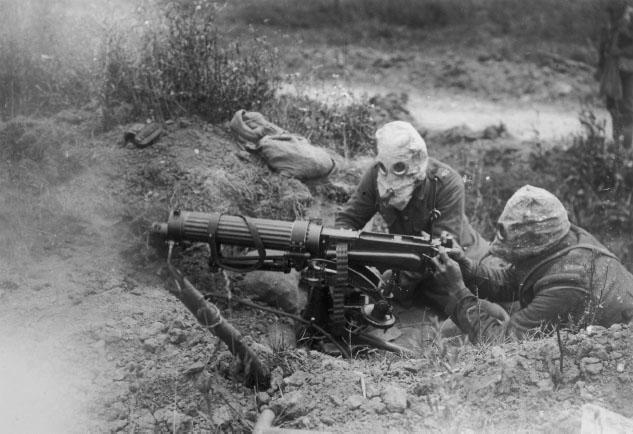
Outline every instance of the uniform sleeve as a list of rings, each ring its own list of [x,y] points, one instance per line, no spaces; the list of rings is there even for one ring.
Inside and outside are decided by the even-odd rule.
[[[517,301],[518,297],[518,284],[514,267],[510,266],[503,267],[499,266],[489,266],[467,258],[463,264],[460,264],[466,286],[476,293],[479,297],[496,303]]]
[[[579,285],[575,275],[561,275],[547,276],[535,284],[536,295],[529,305],[515,313],[506,321],[501,321],[491,316],[486,310],[481,308],[479,300],[464,287],[446,308],[446,312],[462,331],[468,334],[472,343],[491,342],[500,342],[510,339],[520,339],[536,331],[549,331],[553,325],[560,321],[564,321],[582,306],[588,291]]]
[[[377,213],[376,180],[376,170],[374,165],[363,176],[358,186],[349,201],[343,207],[336,216],[335,223],[336,228],[359,230],[363,228],[368,221]]]
[[[450,172],[450,174],[436,181],[437,185],[436,201],[435,206],[440,212],[442,216],[433,224],[433,236],[439,236],[443,230],[449,232],[461,246],[462,242],[461,237],[463,233],[463,229],[465,208],[465,190],[463,182],[457,173]]]

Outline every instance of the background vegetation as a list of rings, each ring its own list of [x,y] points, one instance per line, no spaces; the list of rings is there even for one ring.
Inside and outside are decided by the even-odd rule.
[[[275,48],[269,46],[251,30],[245,33],[243,25],[314,29],[335,28],[348,42],[363,38],[389,37],[394,28],[404,27],[409,31],[390,36],[418,38],[426,37],[425,32],[443,30],[438,38],[446,43],[466,46],[494,37],[503,37],[516,44],[537,43],[556,46],[585,61],[594,62],[593,43],[602,23],[605,4],[619,0],[458,0],[316,0],[308,2],[296,0],[238,0],[224,3],[205,0],[111,0],[107,2],[84,2],[77,0],[2,0],[0,19],[0,111],[4,119],[21,114],[42,114],[96,100],[114,121],[121,121],[112,112],[123,103],[132,105],[122,110],[130,115],[166,117],[191,113],[216,121],[232,113],[235,106],[257,105],[267,102],[275,88]]]
[[[508,40],[508,47],[545,44],[562,55],[592,64],[596,61],[594,42],[608,0],[483,0],[239,0],[223,3],[200,0],[113,0],[104,3],[73,0],[0,0],[0,114],[3,121],[1,159],[11,170],[5,170],[0,181],[5,192],[2,217],[16,223],[24,215],[41,222],[51,202],[38,200],[50,187],[64,182],[88,163],[77,136],[109,129],[116,125],[147,119],[166,120],[188,115],[214,123],[226,122],[238,108],[264,110],[273,121],[347,157],[372,151],[375,126],[371,106],[365,99],[322,101],[304,95],[278,96],[282,80],[278,49],[264,36],[268,30],[282,28],[315,30],[322,34],[339,36],[344,42],[430,38],[440,44],[468,47],[493,37]],[[631,157],[605,138],[604,129],[588,116],[584,120],[588,134],[573,139],[572,147],[533,156],[531,169],[518,174],[517,182],[531,182],[553,190],[570,206],[575,222],[614,240],[633,228],[630,205],[633,182]],[[469,209],[482,232],[489,234],[504,202],[518,185],[503,179],[484,183],[481,169],[484,159],[457,162],[457,169],[474,174]],[[57,124],[37,119],[62,114],[64,109],[83,110],[92,121],[86,124],[87,131],[61,130]],[[629,244],[624,242],[618,253],[629,256]]]

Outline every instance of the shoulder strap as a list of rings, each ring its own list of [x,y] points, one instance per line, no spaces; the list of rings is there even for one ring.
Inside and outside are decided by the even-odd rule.
[[[432,178],[431,209],[429,219],[429,230],[428,232],[432,240],[433,237],[433,223],[441,217],[441,212],[437,209],[436,205],[437,197],[437,183],[439,179],[436,175]]]
[[[560,257],[566,254],[572,250],[579,249],[585,249],[600,253],[605,256],[611,257],[619,262],[619,258],[609,251],[603,248],[587,243],[582,243],[567,247],[549,256],[538,263],[530,270],[522,280],[519,286],[519,292],[521,291],[528,281],[536,271],[544,265],[552,260]]]

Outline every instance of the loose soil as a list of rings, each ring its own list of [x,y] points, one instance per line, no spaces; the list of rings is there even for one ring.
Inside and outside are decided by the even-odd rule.
[[[633,418],[633,326],[615,326],[562,334],[560,344],[556,338],[501,345],[452,345],[436,336],[418,344],[418,356],[405,358],[373,349],[347,361],[318,352],[294,349],[289,341],[278,339],[279,332],[291,326],[289,318],[218,301],[224,315],[271,365],[274,380],[267,391],[245,387],[240,370],[223,343],[198,325],[187,309],[165,289],[170,284],[164,270],[165,250],[146,237],[150,222],[166,219],[169,209],[209,210],[258,216],[273,213],[282,218],[319,218],[330,224],[337,207],[345,201],[370,157],[343,162],[329,183],[307,185],[273,174],[260,159],[243,151],[224,125],[209,125],[182,118],[165,125],[165,133],[155,145],[141,150],[122,142],[125,126],[85,139],[86,169],[51,192],[74,206],[53,217],[48,228],[31,228],[41,236],[27,261],[7,261],[0,277],[0,409],[2,432],[250,432],[263,408],[275,411],[275,427],[344,432],[579,432],[583,405],[589,402]],[[397,109],[426,131],[430,152],[464,170],[474,161],[483,161],[492,176],[508,176],[509,186],[522,183],[519,167],[524,156],[542,141],[547,143],[576,131],[575,117],[583,101],[596,96],[589,70],[529,59],[507,60],[492,53],[435,53],[415,46],[396,50],[347,46],[342,48],[313,43],[287,52],[286,71],[310,75],[315,90],[332,86],[371,95],[400,94]],[[240,275],[207,273],[203,249],[195,246],[175,251],[175,260],[198,289],[254,298]],[[505,123],[510,134],[489,139],[479,134],[484,127]]]

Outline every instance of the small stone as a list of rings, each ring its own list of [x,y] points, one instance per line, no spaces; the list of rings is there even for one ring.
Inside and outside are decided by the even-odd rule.
[[[187,334],[181,330],[177,333],[172,333],[170,337],[170,342],[175,345],[179,345],[187,340]]]
[[[151,338],[147,339],[143,342],[143,348],[147,351],[151,353],[155,353],[159,347],[161,345],[160,344],[157,339]]]
[[[619,373],[623,373],[625,369],[625,363],[623,362],[619,362],[616,367],[616,371]]]
[[[604,327],[595,325],[591,325],[586,328],[587,334],[588,336],[592,336],[602,334],[607,329]]]
[[[590,401],[594,399],[594,396],[590,392],[585,389],[582,389],[580,392],[581,399],[582,398]]]
[[[297,371],[290,375],[290,376],[283,379],[283,381],[286,385],[290,386],[299,387],[301,386],[308,380],[309,376],[306,372],[301,371]]]
[[[416,373],[420,371],[422,367],[422,363],[420,361],[412,359],[413,360],[401,361],[396,362],[391,365],[391,369],[395,371],[407,371],[411,373]]]
[[[323,424],[327,426],[331,426],[335,424],[335,420],[331,417],[326,415],[325,416],[321,416],[321,419],[320,419]]]
[[[171,325],[172,329],[183,329],[187,328],[187,325],[180,319],[174,319]]]
[[[544,379],[540,380],[539,380],[537,384],[535,385],[537,385],[539,389],[550,390],[551,390],[553,385],[551,379],[547,378]]]
[[[271,398],[269,394],[265,392],[258,392],[256,396],[257,402],[259,406],[264,405],[268,405],[270,402]]]
[[[380,390],[374,386],[372,385],[367,385],[366,388],[366,397],[369,399],[380,396]]]
[[[121,381],[125,379],[126,377],[126,372],[123,370],[117,370],[112,377],[112,380],[115,381]]]
[[[148,409],[143,409],[140,414],[136,420],[136,426],[137,430],[141,432],[154,432],[156,421],[154,417]]]
[[[590,355],[598,358],[602,360],[609,360],[609,355],[605,349],[600,349],[599,351],[593,352]]]
[[[581,373],[579,368],[574,364],[569,365],[565,367],[563,371],[563,381],[566,383],[575,383],[579,377]]]
[[[156,321],[145,330],[146,335],[149,337],[157,335],[161,333],[166,330],[166,326],[162,322]]]
[[[193,421],[192,417],[182,413],[181,412],[168,407],[167,407],[154,411],[154,416],[157,422],[161,422],[171,428],[173,427],[173,432],[189,432],[192,426]]]
[[[615,351],[613,352],[611,352],[610,355],[609,354],[611,360],[616,360],[622,357],[623,355],[622,353]]]
[[[379,397],[377,397],[370,400],[365,401],[361,408],[365,409],[368,413],[383,414],[387,413],[386,406]]]
[[[278,366],[271,372],[270,387],[273,391],[274,392],[281,390],[284,384],[283,377],[284,373],[282,368]]]
[[[109,428],[110,432],[116,433],[117,432],[123,431],[124,428],[128,425],[128,421],[125,419],[120,419],[110,423]]]
[[[339,406],[339,407],[343,405],[343,401],[341,397],[336,395],[330,395],[329,397],[332,402],[337,406]]]
[[[393,413],[402,413],[406,410],[407,406],[407,395],[406,390],[400,387],[396,386],[385,386],[381,395],[382,401],[386,406],[387,410]]]
[[[122,340],[123,340],[123,332],[120,330],[114,329],[116,330],[110,330],[106,332],[105,331],[102,335],[103,340],[108,344],[116,343]]]
[[[203,371],[207,363],[203,362],[196,362],[189,366],[185,372],[183,373],[187,376],[189,376],[197,374]]]
[[[322,363],[323,368],[328,368],[336,370],[339,369],[346,369],[349,367],[348,363],[344,360],[331,357],[327,358],[325,358]]]
[[[304,394],[299,391],[293,391],[284,394],[282,397],[271,403],[271,408],[276,414],[280,414],[283,411],[286,417],[290,419],[294,419],[305,416],[311,408]]]
[[[362,396],[358,395],[350,395],[345,402],[347,406],[351,409],[356,409],[360,407],[363,403],[364,402],[364,398]]]
[[[422,381],[414,386],[413,390],[413,394],[417,396],[425,396],[429,395],[435,390],[435,386],[431,382],[427,380],[428,381]]]
[[[592,375],[596,375],[600,373],[603,369],[603,365],[600,360],[592,357],[586,357],[581,360],[581,370],[586,373]]]
[[[298,423],[299,428],[306,429],[310,427],[311,425],[311,421],[309,417],[308,416],[304,416],[299,419],[297,425]]]
[[[528,381],[532,384],[537,385],[542,378],[541,374],[537,372],[530,372],[528,376]]]
[[[230,408],[226,405],[215,406],[211,415],[211,419],[213,423],[217,427],[222,427],[227,424],[232,420],[232,416]]]
[[[506,358],[506,353],[504,349],[502,347],[498,346],[493,346],[490,353],[491,357],[502,360]]]

